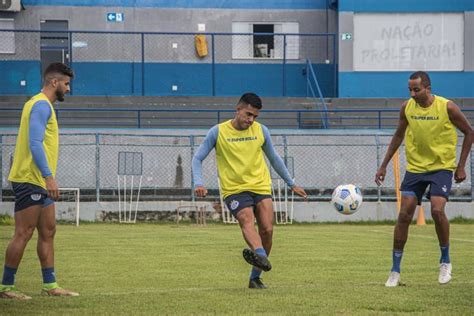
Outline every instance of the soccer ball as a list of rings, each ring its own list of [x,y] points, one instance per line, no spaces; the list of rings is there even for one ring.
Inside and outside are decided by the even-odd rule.
[[[339,185],[334,191],[332,195],[331,203],[334,207],[340,214],[349,215],[354,213],[358,210],[361,205],[363,200],[362,196],[361,191],[358,187],[352,184],[346,184],[342,185]]]

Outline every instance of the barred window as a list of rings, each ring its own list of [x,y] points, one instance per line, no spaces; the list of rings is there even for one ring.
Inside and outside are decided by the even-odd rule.
[[[14,54],[15,52],[15,33],[12,31],[13,32],[6,31],[8,30],[14,30],[14,19],[0,19],[0,54]]]

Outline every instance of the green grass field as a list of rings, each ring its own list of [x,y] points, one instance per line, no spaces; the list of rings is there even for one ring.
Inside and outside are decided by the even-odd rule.
[[[439,251],[433,224],[421,227],[412,226],[402,265],[402,280],[407,286],[389,289],[384,287],[391,263],[392,225],[365,225],[327,224],[276,226],[274,234],[274,247],[271,256],[273,270],[262,276],[269,289],[261,291],[247,289],[250,266],[241,258],[241,251],[245,246],[238,226],[211,225],[205,228],[186,225],[145,224],[129,225],[107,224],[86,224],[79,227],[59,224],[56,240],[56,269],[58,280],[63,287],[79,291],[81,297],[65,298],[43,297],[39,295],[41,284],[41,275],[36,253],[36,238],[30,241],[16,278],[17,287],[34,298],[30,301],[23,302],[0,300],[0,315],[49,314],[241,314],[389,314],[408,313],[434,315],[472,315],[474,311],[474,224],[451,224],[451,255],[453,263],[453,281],[443,287],[437,284]],[[4,250],[13,232],[13,226],[0,226],[0,262],[4,263]]]

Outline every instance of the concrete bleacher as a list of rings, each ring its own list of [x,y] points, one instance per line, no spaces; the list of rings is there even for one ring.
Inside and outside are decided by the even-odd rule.
[[[67,96],[65,101],[56,105],[59,110],[59,119],[61,127],[72,128],[136,128],[139,122],[141,128],[207,128],[225,119],[233,117],[233,112],[239,97],[175,97],[129,96],[125,97],[115,96],[111,97],[97,96]],[[335,98],[325,100],[328,110],[328,128],[378,128],[378,123],[381,119],[384,128],[395,128],[398,118],[398,110],[400,106],[406,99],[382,98]],[[265,112],[261,113],[259,121],[273,128],[323,128],[321,113],[297,112],[308,110],[322,110],[321,104],[313,99],[303,98],[267,98],[263,98]],[[28,100],[28,96],[1,96],[0,101],[0,127],[18,127],[21,107]],[[462,108],[474,109],[474,98],[461,98],[452,100]],[[379,113],[379,109],[390,109],[394,111]],[[270,112],[273,110],[285,110],[288,112]],[[142,110],[139,119],[137,110]],[[344,110],[358,110],[351,113]]]

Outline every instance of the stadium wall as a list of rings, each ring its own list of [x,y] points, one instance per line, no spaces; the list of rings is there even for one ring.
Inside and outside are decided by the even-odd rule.
[[[336,12],[329,7],[326,0],[311,1],[307,0],[293,1],[166,1],[83,1],[27,0],[22,2],[26,9],[18,13],[0,12],[0,18],[13,18],[15,30],[39,30],[42,20],[67,20],[70,31],[139,32],[198,32],[198,23],[205,23],[207,33],[232,33],[232,22],[278,23],[297,22],[299,26],[299,33],[336,33]],[[135,39],[115,42],[106,34],[88,35],[73,33],[72,42],[81,42],[81,38],[86,38],[90,44],[95,41],[95,51],[83,54],[80,48],[73,48],[72,61],[77,77],[73,84],[73,95],[212,95],[211,58],[196,59],[193,47],[184,47],[178,40],[184,36],[175,36],[180,48],[189,50],[181,53],[184,57],[169,53],[164,57],[155,52],[145,56],[144,91],[142,91],[141,42]],[[239,95],[245,90],[254,90],[265,96],[306,96],[305,58],[309,55],[300,49],[300,59],[287,61],[285,73],[286,88],[284,92],[281,83],[283,74],[281,60],[267,61],[233,59],[230,36],[215,39],[222,44],[216,48],[214,79],[216,96]],[[32,95],[40,88],[41,58],[39,39],[28,39],[25,35],[16,33],[16,54],[8,55],[0,54],[0,70],[8,76],[0,76],[0,95]],[[335,96],[335,64],[327,64],[326,60],[334,61],[332,47],[329,52],[327,40],[317,40],[310,49],[318,52],[311,59],[320,79],[324,96]],[[123,12],[124,22],[108,22],[106,17],[109,12]],[[153,45],[168,45],[169,40],[157,38],[145,43],[147,49]],[[171,91],[171,85],[178,85],[178,91]],[[26,80],[26,86],[20,86],[20,80]]]
[[[339,70],[338,85],[339,97],[375,97],[396,98],[407,97],[407,79],[412,72],[418,70],[427,70],[432,78],[433,92],[448,97],[474,97],[474,91],[469,83],[474,79],[474,43],[472,35],[474,28],[474,1],[468,0],[445,1],[441,0],[404,1],[394,0],[379,1],[375,0],[356,1],[352,0],[339,0],[339,7],[338,30],[339,36]],[[441,59],[425,63],[425,67],[403,71],[385,71],[381,70],[373,71],[358,71],[354,55],[356,41],[362,37],[355,33],[355,19],[358,14],[368,14],[372,15],[391,14],[402,16],[408,14],[419,14],[438,15],[443,13],[460,15],[463,22],[464,31],[463,40],[463,52],[456,51],[457,56],[464,56],[461,60],[463,67],[455,71],[434,70],[430,71],[433,66],[437,66],[443,62]],[[411,45],[419,45],[418,38],[413,37]],[[454,33],[447,35],[447,38],[459,35]],[[347,34],[352,37],[347,40]],[[402,32],[409,29],[401,29]]]

